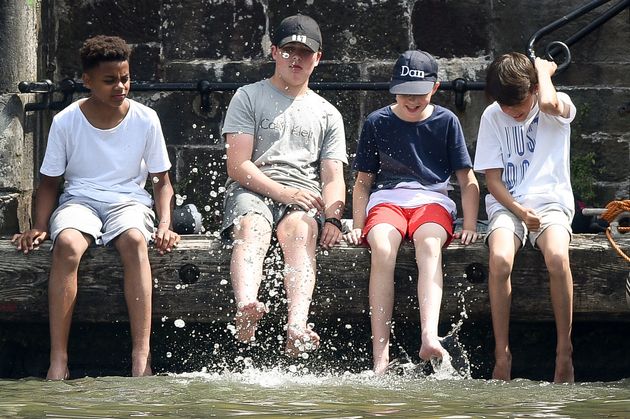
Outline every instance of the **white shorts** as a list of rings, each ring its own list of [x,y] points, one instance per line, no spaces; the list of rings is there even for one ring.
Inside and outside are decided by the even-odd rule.
[[[540,217],[541,223],[540,228],[536,231],[528,231],[524,222],[510,211],[505,209],[497,211],[489,221],[487,231],[485,238],[486,243],[493,231],[499,228],[505,228],[512,232],[520,241],[523,247],[528,239],[534,248],[537,248],[536,243],[537,239],[546,229],[552,225],[559,225],[565,228],[571,237],[572,233],[570,215],[557,205],[549,206],[537,211],[537,215]]]
[[[53,243],[58,235],[64,230],[70,228],[78,230],[93,237],[95,244],[106,245],[125,231],[134,228],[142,232],[148,244],[155,231],[155,215],[152,209],[143,204],[136,202],[106,203],[97,201],[82,197],[73,197],[59,205],[51,216],[49,229]]]

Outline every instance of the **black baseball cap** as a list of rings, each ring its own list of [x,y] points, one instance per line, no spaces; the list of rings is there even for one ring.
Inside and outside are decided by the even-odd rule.
[[[314,19],[306,15],[298,14],[299,15],[290,16],[282,20],[274,35],[273,42],[277,47],[281,47],[290,42],[298,42],[305,45],[314,52],[321,50],[322,38],[319,26]]]
[[[400,55],[394,66],[389,92],[393,94],[418,95],[424,95],[431,92],[437,79],[438,65],[435,59],[428,52],[417,50],[409,50]]]

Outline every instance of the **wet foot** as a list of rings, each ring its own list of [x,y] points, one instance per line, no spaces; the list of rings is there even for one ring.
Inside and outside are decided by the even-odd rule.
[[[506,381],[511,381],[511,369],[512,359],[511,354],[508,350],[507,353],[495,354],[495,365],[493,370],[492,377],[494,379]]]
[[[434,359],[440,360],[445,357],[448,357],[448,353],[441,345],[438,338],[433,339],[423,339],[419,352],[419,356],[422,360],[426,361],[430,361]]]
[[[554,383],[574,383],[574,370],[572,360],[572,356],[568,355],[557,355],[556,360],[556,364],[554,378]]]
[[[69,379],[69,371],[66,364],[60,365],[55,365],[51,364],[47,373],[46,380],[52,380],[56,381],[65,380]]]
[[[289,326],[287,330],[287,341],[285,349],[285,353],[289,356],[294,358],[300,356],[300,354],[316,350],[319,346],[320,342],[320,336],[308,327],[304,328],[296,325],[292,326]]]
[[[151,357],[149,353],[149,355],[144,355],[136,356],[132,355],[132,376],[135,377],[149,376],[153,375],[151,365]]]
[[[255,301],[243,305],[239,307],[235,316],[235,337],[241,342],[247,343],[251,341],[255,340],[255,334],[257,327],[259,321],[268,310],[264,303],[259,301]]]

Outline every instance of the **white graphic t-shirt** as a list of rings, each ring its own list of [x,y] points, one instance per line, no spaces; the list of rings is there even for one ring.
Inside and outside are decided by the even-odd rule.
[[[481,119],[474,162],[474,170],[483,173],[488,169],[503,168],[502,179],[504,184],[515,200],[525,207],[536,210],[550,204],[559,204],[572,219],[574,211],[574,200],[570,180],[570,125],[576,114],[576,108],[567,94],[559,92],[557,98],[570,108],[568,118],[549,115],[540,111],[537,103],[522,123],[502,112],[498,103],[494,103],[486,108]],[[490,193],[486,195],[486,209],[490,220],[495,212],[503,208]]]

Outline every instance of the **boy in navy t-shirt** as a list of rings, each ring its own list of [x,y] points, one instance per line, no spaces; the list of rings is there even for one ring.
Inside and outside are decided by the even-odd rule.
[[[479,198],[479,190],[458,118],[449,110],[430,103],[432,95],[438,90],[437,63],[431,55],[423,51],[411,50],[401,55],[395,64],[389,92],[396,95],[396,103],[377,110],[368,116],[363,126],[353,167],[357,171],[356,182],[353,191],[353,230],[345,236],[347,241],[357,245],[366,239],[371,249],[371,265],[369,289],[373,346],[373,369],[376,374],[385,374],[389,363],[390,328],[394,299],[394,270],[398,249],[403,239],[413,239],[419,273],[418,287],[422,340],[419,356],[424,360],[449,357],[438,338],[439,313],[442,295],[442,265],[441,250],[453,239],[453,224],[456,214],[456,205],[447,195],[450,176],[455,173],[461,189],[464,220],[461,242],[467,245],[477,240],[476,226]]]

